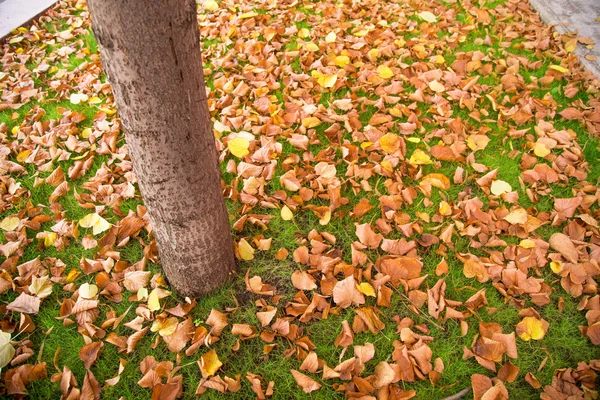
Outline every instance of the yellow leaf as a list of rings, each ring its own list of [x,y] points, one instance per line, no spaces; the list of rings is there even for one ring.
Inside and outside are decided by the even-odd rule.
[[[105,112],[108,116],[112,116],[112,115],[116,114],[116,111],[117,110],[104,107],[105,108],[100,108],[100,112],[101,111]]]
[[[206,0],[203,5],[203,8],[208,11],[216,11],[219,7],[215,0]]]
[[[470,135],[467,139],[467,144],[470,149],[474,151],[481,150],[485,149],[490,141],[490,140],[487,136],[483,135]]]
[[[330,222],[331,216],[331,211],[329,210],[327,210],[321,218],[320,217],[319,224],[324,226],[326,225]]]
[[[92,128],[84,128],[80,134],[80,136],[85,139],[86,139],[94,132],[90,129]]]
[[[430,89],[438,93],[444,92],[445,90],[445,86],[441,83],[436,80],[430,81],[428,85]]]
[[[561,261],[553,261],[549,263],[551,268],[554,273],[559,274],[563,269],[563,265]]]
[[[103,100],[96,96],[94,96],[88,100],[88,104],[92,105],[99,104],[102,102],[102,101]]]
[[[13,231],[18,227],[20,223],[20,219],[17,217],[5,217],[0,224],[0,228],[4,230],[5,231]]]
[[[416,149],[412,155],[409,160],[409,163],[413,165],[421,165],[432,164],[431,158],[426,153],[419,149]]]
[[[140,301],[148,297],[148,289],[144,287],[142,287],[138,290],[137,295],[137,300]]]
[[[239,19],[247,19],[252,18],[259,15],[257,12],[246,12],[248,13],[244,13],[239,16]]]
[[[109,229],[112,225],[98,214],[97,213],[93,213],[87,215],[79,221],[79,225],[84,228],[88,228],[93,227],[93,235],[96,235],[105,231]]]
[[[523,224],[527,222],[527,212],[525,209],[521,208],[517,208],[504,217],[503,219],[512,224]]]
[[[412,46],[412,50],[419,59],[423,59],[423,58],[427,57],[428,54],[426,50],[424,45],[420,44],[419,44]]]
[[[80,273],[77,269],[73,268],[68,274],[66,278],[67,283],[68,282],[72,282],[77,279],[77,278],[80,274]]]
[[[309,37],[310,36],[310,32],[309,29],[305,28],[301,28],[297,33],[298,37],[303,38]]]
[[[362,283],[358,285],[358,290],[362,293],[367,296],[376,297],[376,295],[373,287],[367,282],[362,282]]]
[[[388,133],[379,139],[379,143],[383,151],[389,154],[396,152],[400,147],[401,141],[399,136],[393,133]]]
[[[536,247],[536,243],[533,240],[529,239],[524,239],[520,241],[519,246],[519,247],[523,248],[528,249]]]
[[[29,150],[24,150],[19,153],[16,158],[19,163],[23,163],[29,156],[31,153],[31,151]]]
[[[558,65],[550,65],[549,68],[557,71],[563,73],[568,73],[569,71],[568,69]]]
[[[245,239],[241,239],[238,244],[238,248],[240,257],[243,260],[248,261],[253,259],[254,257],[254,253],[255,251],[251,246]]]
[[[390,160],[384,159],[386,160],[381,161],[380,165],[386,170],[390,172],[392,172],[394,168]]]
[[[446,216],[448,216],[452,214],[452,209],[450,205],[450,204],[445,201],[441,201],[438,209],[440,214]]]
[[[164,337],[172,335],[176,331],[178,323],[178,319],[174,317],[168,317],[170,318],[159,319],[157,318],[153,323],[151,329],[152,332],[158,332],[160,336]]]
[[[377,69],[377,73],[381,79],[388,79],[394,76],[394,74],[393,72],[388,66],[384,65],[380,65]]]
[[[148,307],[150,311],[155,311],[160,310],[160,301],[159,301],[157,289],[153,289],[148,296]]]
[[[564,47],[567,52],[573,52],[576,48],[577,44],[577,40],[578,39],[574,38],[569,40],[565,43]]]
[[[408,141],[412,143],[420,143],[421,141],[421,139],[417,137],[408,137],[407,140]]]
[[[364,149],[365,149],[372,146],[373,144],[372,142],[368,141],[366,142],[362,142],[360,145],[361,148]]]
[[[518,335],[521,339],[525,341],[534,340],[541,340],[545,335],[542,321],[534,317],[525,317],[522,321],[518,323],[516,327]]]
[[[496,180],[492,182],[491,187],[491,193],[496,196],[498,196],[502,194],[512,192],[512,187],[507,182],[500,180]]]
[[[219,359],[216,351],[213,349],[208,352],[202,355],[200,360],[198,362],[203,378],[207,378],[215,374],[223,364]]]
[[[315,117],[306,117],[302,119],[302,125],[307,128],[313,128],[320,125],[322,121]]]
[[[15,354],[15,349],[11,343],[11,334],[7,332],[0,331],[0,369],[3,368],[10,363],[13,358]]]
[[[42,298],[48,297],[52,292],[53,287],[52,283],[47,275],[40,277],[34,276],[31,283],[29,287],[29,292],[36,295],[37,297]]]
[[[435,63],[439,65],[444,64],[446,61],[444,57],[440,55],[437,55],[435,59]]]
[[[432,186],[442,190],[448,190],[450,187],[450,182],[449,178],[444,175],[440,173],[434,173],[426,175],[422,178],[422,182],[430,184]]]
[[[48,232],[44,239],[44,246],[47,247],[53,246],[57,238],[57,234],[54,232]]]
[[[403,116],[402,112],[398,107],[394,107],[390,109],[389,108],[388,113],[391,115],[400,118]]]
[[[246,138],[237,137],[227,142],[227,146],[231,153],[236,157],[241,158],[249,154],[249,142]]]
[[[379,50],[377,48],[373,48],[368,51],[367,56],[368,57],[370,61],[374,61],[378,58],[379,54]]]
[[[98,292],[98,287],[94,284],[85,283],[80,286],[79,291],[79,296],[84,299],[90,299],[94,297],[95,297]]]
[[[287,205],[284,205],[281,210],[281,215],[282,219],[288,221],[293,219],[293,214],[292,212]]]
[[[337,76],[338,75],[335,74],[331,75],[323,75],[317,79],[319,85],[320,85],[325,88],[330,88],[334,87],[337,81]]]
[[[340,55],[342,56],[336,56],[334,60],[334,64],[339,67],[342,68],[343,68],[350,63],[350,60],[348,56]]]
[[[337,37],[336,33],[332,31],[325,37],[326,44],[327,43],[333,43],[336,41]]]
[[[550,154],[551,150],[542,142],[536,142],[534,148],[534,154],[539,157],[543,158]]]
[[[436,23],[437,21],[437,17],[432,13],[428,11],[424,11],[422,12],[417,14],[420,18],[427,22],[432,23]]]
[[[304,44],[304,48],[308,51],[315,52],[319,50],[319,47],[315,44],[311,42]]]

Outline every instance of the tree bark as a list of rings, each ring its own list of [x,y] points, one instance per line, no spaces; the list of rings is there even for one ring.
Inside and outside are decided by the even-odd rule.
[[[227,212],[223,201],[218,160],[208,107],[202,66],[195,0],[88,0],[94,34],[99,43],[102,62],[112,87],[118,111],[124,127],[126,141],[140,188],[153,228],[163,269],[170,284],[179,294],[194,297],[206,294],[221,285],[233,271],[235,266],[232,241]]]

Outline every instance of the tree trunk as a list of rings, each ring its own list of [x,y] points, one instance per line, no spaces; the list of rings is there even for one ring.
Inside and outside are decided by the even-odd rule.
[[[102,62],[111,84],[140,189],[151,220],[163,269],[170,284],[179,294],[193,297],[205,294],[222,284],[232,272],[235,266],[230,228],[220,185],[220,171],[208,107],[202,66],[195,0],[88,0],[93,23],[93,31],[99,43]]]

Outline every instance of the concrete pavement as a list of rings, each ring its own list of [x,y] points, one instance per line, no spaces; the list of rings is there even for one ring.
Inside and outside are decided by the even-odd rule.
[[[54,4],[58,0],[0,0],[0,39],[8,35],[13,30],[25,24],[43,12]]]
[[[571,33],[575,37],[590,38],[596,43],[591,47],[586,44],[578,43],[575,53],[579,56],[581,62],[588,70],[592,72],[600,79],[600,0],[530,0],[531,4],[539,13],[543,21],[550,25],[555,25],[556,31],[565,34]],[[586,43],[589,40],[583,39]]]

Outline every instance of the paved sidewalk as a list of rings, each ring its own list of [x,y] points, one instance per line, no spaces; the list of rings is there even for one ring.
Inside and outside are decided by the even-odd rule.
[[[577,32],[572,36],[591,38],[596,44],[591,48],[578,42],[575,52],[579,57],[583,65],[600,79],[600,0],[530,0],[531,4],[540,14],[543,21],[551,25],[555,25],[555,29],[561,33],[570,33]]]
[[[37,16],[54,4],[58,0],[0,0],[0,39],[8,35],[12,30],[21,26]]]

